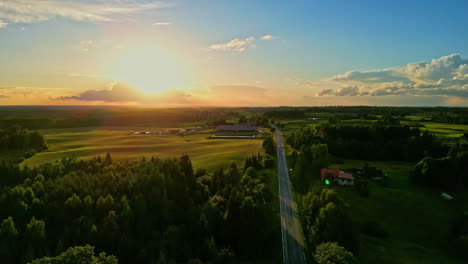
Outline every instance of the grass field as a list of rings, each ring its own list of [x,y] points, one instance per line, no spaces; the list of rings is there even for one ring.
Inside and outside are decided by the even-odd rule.
[[[243,162],[247,155],[257,153],[261,151],[262,141],[249,139],[221,139],[211,140],[207,138],[212,134],[174,135],[132,135],[128,130],[106,130],[98,128],[74,128],[72,129],[59,129],[43,130],[39,131],[46,137],[49,146],[49,150],[38,154],[22,162],[23,165],[33,166],[48,162],[53,162],[64,157],[88,158],[99,155],[104,156],[107,152],[111,153],[114,160],[129,160],[140,159],[143,157],[178,157],[184,154],[188,154],[191,158],[195,168],[201,168],[212,169],[220,167],[228,167],[232,162],[236,162],[239,166],[243,166]]]
[[[353,217],[358,223],[375,222],[379,223],[389,234],[388,238],[376,238],[360,235],[361,249],[359,259],[361,263],[463,263],[448,256],[446,252],[447,240],[454,218],[468,207],[466,194],[455,194],[455,200],[449,201],[440,198],[441,191],[415,186],[410,184],[408,176],[414,164],[401,162],[368,162],[370,166],[375,166],[391,177],[390,187],[384,187],[372,182],[370,183],[371,197],[364,198],[358,195],[353,187],[333,186],[351,207]],[[349,168],[361,168],[364,161],[346,160],[344,164],[334,164],[330,167],[345,170]]]
[[[463,134],[468,132],[468,125],[456,124],[439,123],[429,122],[419,122],[422,124],[428,129],[428,131],[436,135],[436,136],[445,137],[461,137]]]

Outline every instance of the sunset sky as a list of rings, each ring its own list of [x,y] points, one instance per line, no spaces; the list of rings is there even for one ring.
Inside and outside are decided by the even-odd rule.
[[[291,105],[304,106],[327,105],[435,105],[468,106],[468,0],[412,1],[286,0],[241,0],[235,1],[213,0],[0,0],[0,105],[93,105],[116,104],[169,107],[178,106],[268,106]]]

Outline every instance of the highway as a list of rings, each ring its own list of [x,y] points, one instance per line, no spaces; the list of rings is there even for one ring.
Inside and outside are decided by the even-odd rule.
[[[288,264],[299,264],[306,263],[304,251],[304,240],[301,226],[296,214],[297,214],[297,208],[294,202],[291,187],[282,138],[280,131],[276,127],[277,147],[278,173],[280,208],[282,241],[283,257],[283,263]]]

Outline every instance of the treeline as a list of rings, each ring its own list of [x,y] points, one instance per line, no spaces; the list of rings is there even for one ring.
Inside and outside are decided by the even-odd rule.
[[[272,215],[271,201],[273,196],[268,187],[268,171],[256,169],[259,156],[255,158],[256,162],[240,170],[234,164],[227,170],[219,169],[210,174],[201,168],[194,173],[190,159],[186,154],[178,159],[153,159],[130,162],[114,162],[109,154],[104,158],[99,157],[88,160],[63,159],[53,164],[47,164],[32,169],[27,167],[21,168],[15,165],[0,163],[0,209],[0,263],[25,263],[44,256],[59,255],[70,247],[89,244],[96,247],[97,252],[104,252],[116,256],[121,263],[228,263],[246,259],[271,258],[271,250],[275,245],[277,232]],[[36,263],[58,263],[37,261]],[[269,162],[260,157],[264,164]]]
[[[315,117],[310,115],[311,113],[318,114],[349,114],[362,118],[374,116],[381,116],[388,115],[402,117],[409,115],[416,115],[427,114],[435,118],[439,115],[446,115],[454,117],[463,117],[464,121],[468,115],[468,108],[438,107],[387,107],[365,106],[326,106],[322,107],[281,107],[269,109],[263,115],[268,118],[283,119],[301,119],[307,117]]]
[[[39,132],[35,131],[31,131],[27,129],[22,128],[18,126],[14,126],[4,129],[0,129],[0,151],[18,151],[23,152],[26,157],[30,157],[36,153],[47,149],[46,142],[44,138]]]
[[[304,145],[309,145],[320,143],[327,143],[331,154],[344,158],[360,159],[365,160],[386,160],[417,161],[426,156],[441,157],[447,155],[448,147],[437,141],[436,137],[426,131],[422,131],[418,128],[413,128],[403,125],[389,125],[381,123],[377,123],[372,125],[355,125],[340,123],[336,124],[322,123],[313,130],[309,128],[305,129],[300,129],[290,134],[287,139],[287,143],[296,149],[300,149]]]
[[[247,117],[236,112],[229,112],[224,115],[220,116],[213,117],[213,118],[206,121],[206,125],[211,126],[215,126],[228,124],[232,124],[227,121],[228,119],[233,118],[237,118],[238,122],[236,123],[243,124],[250,123],[254,124],[258,126],[267,127],[269,124],[269,120],[264,117],[255,115],[251,116],[247,118]]]
[[[359,251],[359,244],[357,239],[358,233],[357,229],[352,217],[349,207],[338,195],[334,190],[328,189],[325,189],[314,192],[309,192],[300,199],[299,208],[307,247],[311,252],[315,252],[315,259],[317,263],[339,263],[346,264],[355,263],[353,255],[357,255]]]
[[[318,179],[320,179],[320,172],[322,168],[327,168],[330,162],[330,156],[328,152],[328,146],[325,144],[315,144],[313,145],[302,145],[299,151],[293,151],[289,158],[292,168],[294,168],[294,172],[292,176],[292,182],[294,187],[297,192],[301,194],[305,194],[309,191],[312,186],[312,183]]]
[[[467,190],[468,186],[468,144],[457,144],[452,146],[447,156],[442,158],[425,157],[419,162],[418,162],[410,176],[410,178],[413,183],[429,187],[457,191]]]
[[[69,106],[65,107],[0,107],[0,129],[14,125],[18,125],[25,128],[32,129],[68,128],[83,127],[108,126],[128,127],[129,126],[155,126],[153,125],[165,126],[189,122],[200,122],[208,120],[214,120],[228,116],[237,116],[238,114],[231,109],[223,108],[192,108],[188,109],[180,108],[168,109],[154,108],[110,107],[75,107]]]
[[[465,108],[465,111],[454,112],[450,113],[444,112],[434,113],[430,115],[429,119],[434,122],[444,123],[459,124],[468,124],[468,112]]]

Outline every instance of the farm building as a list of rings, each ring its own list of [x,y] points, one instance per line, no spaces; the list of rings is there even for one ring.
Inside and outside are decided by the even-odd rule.
[[[242,125],[238,124],[239,125],[220,125],[216,127],[216,132],[222,132],[220,131],[229,132],[256,132],[258,127],[247,124]]]
[[[325,168],[321,169],[321,177],[322,181],[323,181],[328,178],[336,182],[340,185],[354,185],[354,178],[352,174],[346,173],[337,169],[330,169]]]

